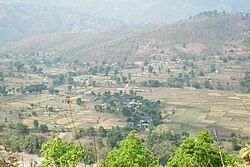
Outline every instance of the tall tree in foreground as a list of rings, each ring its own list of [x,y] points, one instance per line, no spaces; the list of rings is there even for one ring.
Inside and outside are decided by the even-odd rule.
[[[131,131],[126,138],[119,144],[119,148],[118,149],[116,148],[110,151],[107,156],[107,159],[101,162],[100,167],[154,167],[158,166],[158,163],[156,157],[154,157],[150,150],[144,146],[141,142],[140,138],[138,136],[135,131]]]
[[[55,138],[42,145],[41,153],[44,158],[40,167],[50,167],[48,166],[55,167],[76,167],[76,163],[82,159],[84,155],[84,151],[82,147],[75,144],[62,141],[59,137],[55,137]]]
[[[235,166],[239,163],[239,159],[234,155],[229,154],[220,150],[218,144],[214,143],[213,139],[209,133],[208,131],[203,131],[199,133],[198,133],[195,138],[188,138],[185,140],[183,142],[178,148],[174,156],[170,158],[170,159],[167,164],[166,167],[199,167],[203,166],[210,167],[222,167]]]

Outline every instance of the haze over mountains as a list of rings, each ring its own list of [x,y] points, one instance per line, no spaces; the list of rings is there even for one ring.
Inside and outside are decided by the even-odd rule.
[[[69,58],[75,58],[83,60],[98,60],[108,58],[111,60],[118,60],[123,57],[138,58],[142,55],[141,51],[149,56],[151,51],[156,52],[155,49],[157,47],[161,50],[169,51],[169,54],[176,49],[176,47],[189,44],[195,44],[200,51],[196,52],[199,54],[204,54],[213,53],[220,50],[229,40],[235,48],[245,46],[247,46],[246,50],[249,50],[248,44],[249,38],[250,17],[248,15],[234,14],[226,14],[214,12],[206,12],[189,19],[185,21],[170,25],[166,24],[123,27],[85,33],[75,33],[53,34],[42,35],[24,39],[18,42],[15,42],[1,50],[8,52],[27,53],[35,51],[50,52],[50,51],[55,52],[61,55],[65,55]],[[236,38],[239,45],[233,45]]]
[[[160,23],[162,22],[167,23],[176,21],[181,19],[185,19],[189,17],[197,14],[204,11],[214,10],[230,12],[241,12],[245,13],[249,12],[250,0],[205,0],[207,1],[199,0],[139,0],[52,0],[42,0],[44,1],[36,0],[9,0],[4,3],[19,2],[29,4],[36,4],[42,6],[49,6],[64,7],[73,8],[74,10],[78,10],[83,13],[87,13],[91,15],[99,17],[112,18],[118,19],[125,22],[134,23],[148,22],[153,23]]]
[[[0,43],[8,42],[13,41],[19,40],[26,37],[30,37],[36,35],[48,34],[57,33],[65,33],[83,32],[93,30],[103,29],[119,25],[122,23],[113,19],[107,19],[98,17],[94,17],[89,15],[80,13],[76,11],[64,8],[52,7],[35,6],[24,4],[0,4]]]
[[[42,51],[54,51],[66,55],[78,56],[98,59],[98,57],[109,56],[118,56],[137,55],[137,48],[141,45],[162,45],[166,48],[172,47],[173,45],[187,43],[198,43],[204,46],[204,51],[213,50],[210,48],[221,47],[224,42],[233,38],[237,38],[244,33],[249,33],[249,15],[245,14],[249,12],[250,1],[244,0],[234,1],[236,0],[204,1],[192,0],[188,1],[182,0],[178,1],[168,0],[114,0],[70,0],[52,1],[46,0],[42,1],[34,0],[11,0],[9,1],[0,1],[0,45],[5,47],[0,50],[11,52],[15,51],[19,52]],[[201,12],[203,13],[195,17],[190,17],[196,15]],[[170,23],[178,21],[177,23],[170,25]],[[214,11],[212,12],[203,12],[205,11]]]

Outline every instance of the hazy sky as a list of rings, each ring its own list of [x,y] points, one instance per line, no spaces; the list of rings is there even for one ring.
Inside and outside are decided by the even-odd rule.
[[[136,23],[141,22],[171,22],[189,17],[194,15],[203,11],[212,10],[216,10],[230,12],[239,12],[250,13],[250,0],[0,0],[0,2],[5,3],[18,3],[34,4],[46,6],[68,7],[93,15],[101,17],[114,18],[125,21],[136,22]]]

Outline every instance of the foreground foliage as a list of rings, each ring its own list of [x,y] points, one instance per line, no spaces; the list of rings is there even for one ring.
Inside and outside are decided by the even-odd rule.
[[[215,144],[212,137],[211,136],[208,131],[202,131],[194,138],[188,138],[185,140],[183,142],[178,148],[174,156],[170,158],[166,166],[167,167],[198,167],[202,166],[211,167],[218,167],[227,166],[235,166],[239,163],[239,159],[235,156],[222,151],[220,155],[220,152],[219,145]]]
[[[153,156],[153,155],[149,149],[142,145],[140,138],[138,136],[135,131],[131,131],[126,138],[122,141],[121,142],[118,149],[116,148],[110,151],[107,156],[107,159],[101,162],[100,167],[126,167],[124,166],[131,167],[153,167],[158,166],[157,158]]]
[[[245,147],[240,150],[240,154],[241,158],[243,158],[248,164],[249,166],[250,164],[250,145],[247,144]]]
[[[61,167],[75,167],[77,162],[81,160],[82,159],[84,155],[84,151],[82,147],[75,144],[62,141],[59,137],[55,137],[55,138],[48,142],[42,145],[41,153],[44,158],[44,159],[40,167],[46,167],[50,166]]]

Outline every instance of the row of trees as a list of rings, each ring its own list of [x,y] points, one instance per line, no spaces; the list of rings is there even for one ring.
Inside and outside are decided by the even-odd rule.
[[[149,81],[145,81],[141,82],[142,87],[143,86],[150,87],[160,87],[162,84],[157,80],[147,80]]]
[[[18,89],[19,92],[24,93],[40,93],[48,87],[44,84],[31,84],[31,85],[23,87],[23,86]]]
[[[192,167],[209,166],[223,167],[226,166],[243,166],[243,159],[241,159],[235,155],[227,153],[221,149],[219,143],[214,141],[212,137],[208,131],[202,131],[194,137],[189,137],[184,140],[175,150],[175,152],[166,163],[165,167],[187,167],[194,166]],[[144,145],[142,141],[136,132],[137,131],[131,131],[126,137],[125,139],[120,142],[118,146],[110,150],[105,158],[99,162],[98,167],[124,166],[151,167],[156,167],[160,166],[159,161],[150,149]],[[53,165],[60,166],[70,166],[74,167],[77,163],[82,162],[82,164],[85,156],[86,158],[86,153],[83,147],[70,143],[64,142],[56,136],[55,138],[45,144],[43,144],[41,152],[44,157],[44,161],[42,162],[42,166],[49,166]],[[249,150],[245,150],[243,155],[246,157],[249,157]],[[160,145],[163,146],[168,146],[166,145]]]
[[[49,131],[48,126],[44,124],[40,124],[36,119],[33,123],[34,127],[33,129],[29,129],[27,125],[22,122],[15,123],[1,124],[0,125],[0,145],[3,145],[7,151],[16,152],[18,152],[39,153],[42,143],[43,143],[48,140],[41,134],[35,134],[32,132],[38,132],[45,133]]]
[[[23,123],[20,122],[16,124],[11,123],[7,125],[1,124],[0,125],[0,144],[4,146],[7,151],[16,152],[22,152],[35,153],[39,153],[40,150],[42,145],[46,140],[46,138],[42,135],[32,134],[28,133],[31,131],[27,128],[29,127]]]
[[[19,122],[15,124],[11,123],[7,126],[3,126],[3,128],[5,128],[15,130],[16,133],[21,135],[25,135],[29,134],[30,130],[27,125],[22,122]],[[36,120],[33,121],[34,130],[44,133],[48,132],[49,130],[48,126],[44,124],[38,124],[40,123]]]
[[[188,87],[193,87],[197,89],[201,89],[203,88],[213,90],[211,89],[222,90],[230,90],[228,81],[226,84],[222,84],[222,82],[218,80],[216,81],[216,85],[214,82],[213,85],[211,79],[208,78],[204,79],[203,83],[201,83],[195,80],[192,80],[190,76],[186,73],[179,73],[179,75],[177,76],[173,76],[172,74],[166,82],[161,82],[158,80],[151,79],[146,81],[141,82],[140,85],[142,86],[154,88],[155,87],[168,87],[181,88],[185,86]],[[245,81],[242,81],[243,88],[247,93],[247,80],[243,80]]]

